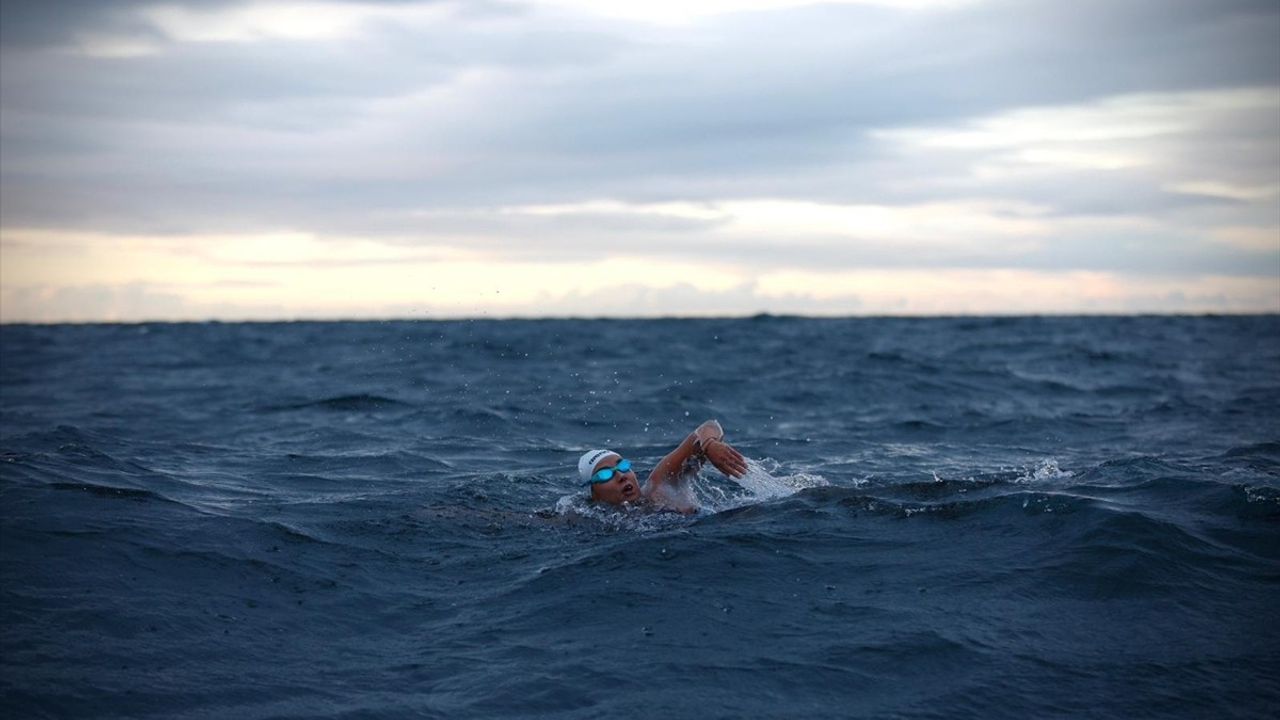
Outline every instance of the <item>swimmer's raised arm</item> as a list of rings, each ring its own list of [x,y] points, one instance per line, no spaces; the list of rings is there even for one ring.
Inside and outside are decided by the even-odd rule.
[[[709,460],[720,471],[734,478],[743,476],[747,468],[746,461],[740,453],[724,441],[724,432],[717,420],[708,420],[687,436],[681,444],[658,463],[649,476],[649,487],[651,492],[666,484],[677,485],[683,481],[686,464],[694,464],[695,469],[704,460]]]

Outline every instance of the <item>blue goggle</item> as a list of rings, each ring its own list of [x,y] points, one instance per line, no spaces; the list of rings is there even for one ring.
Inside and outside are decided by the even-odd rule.
[[[616,474],[626,473],[631,470],[631,464],[629,460],[621,459],[614,467],[602,468],[594,473],[588,483],[589,484],[607,482],[613,479]]]

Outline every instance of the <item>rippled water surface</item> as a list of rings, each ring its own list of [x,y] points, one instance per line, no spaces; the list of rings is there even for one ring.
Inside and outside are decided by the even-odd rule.
[[[1019,718],[1038,717],[1273,717],[1280,688],[1280,317],[1175,318],[517,321],[0,327],[0,707],[6,717],[298,718],[428,717],[703,718],[776,717]],[[592,507],[575,484],[574,463],[585,448],[613,446],[647,469],[702,420],[717,417],[753,468],[740,484],[707,470],[695,482],[704,510],[692,517]]]

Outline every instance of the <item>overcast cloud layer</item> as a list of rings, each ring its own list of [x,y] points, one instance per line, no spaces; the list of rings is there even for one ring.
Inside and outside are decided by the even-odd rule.
[[[492,315],[602,315],[800,313],[1280,312],[1280,4],[1272,0],[952,1],[804,3],[779,1],[635,4],[560,0],[548,2],[5,2],[0,19],[0,320],[16,321]]]

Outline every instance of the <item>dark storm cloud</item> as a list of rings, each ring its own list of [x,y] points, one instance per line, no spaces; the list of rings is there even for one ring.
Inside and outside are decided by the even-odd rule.
[[[139,34],[150,34],[150,28],[133,18],[132,11],[147,4],[147,0],[58,0],[54,2],[47,0],[8,0],[0,4],[0,43],[7,48],[57,46],[68,42],[84,31],[118,31]]]

